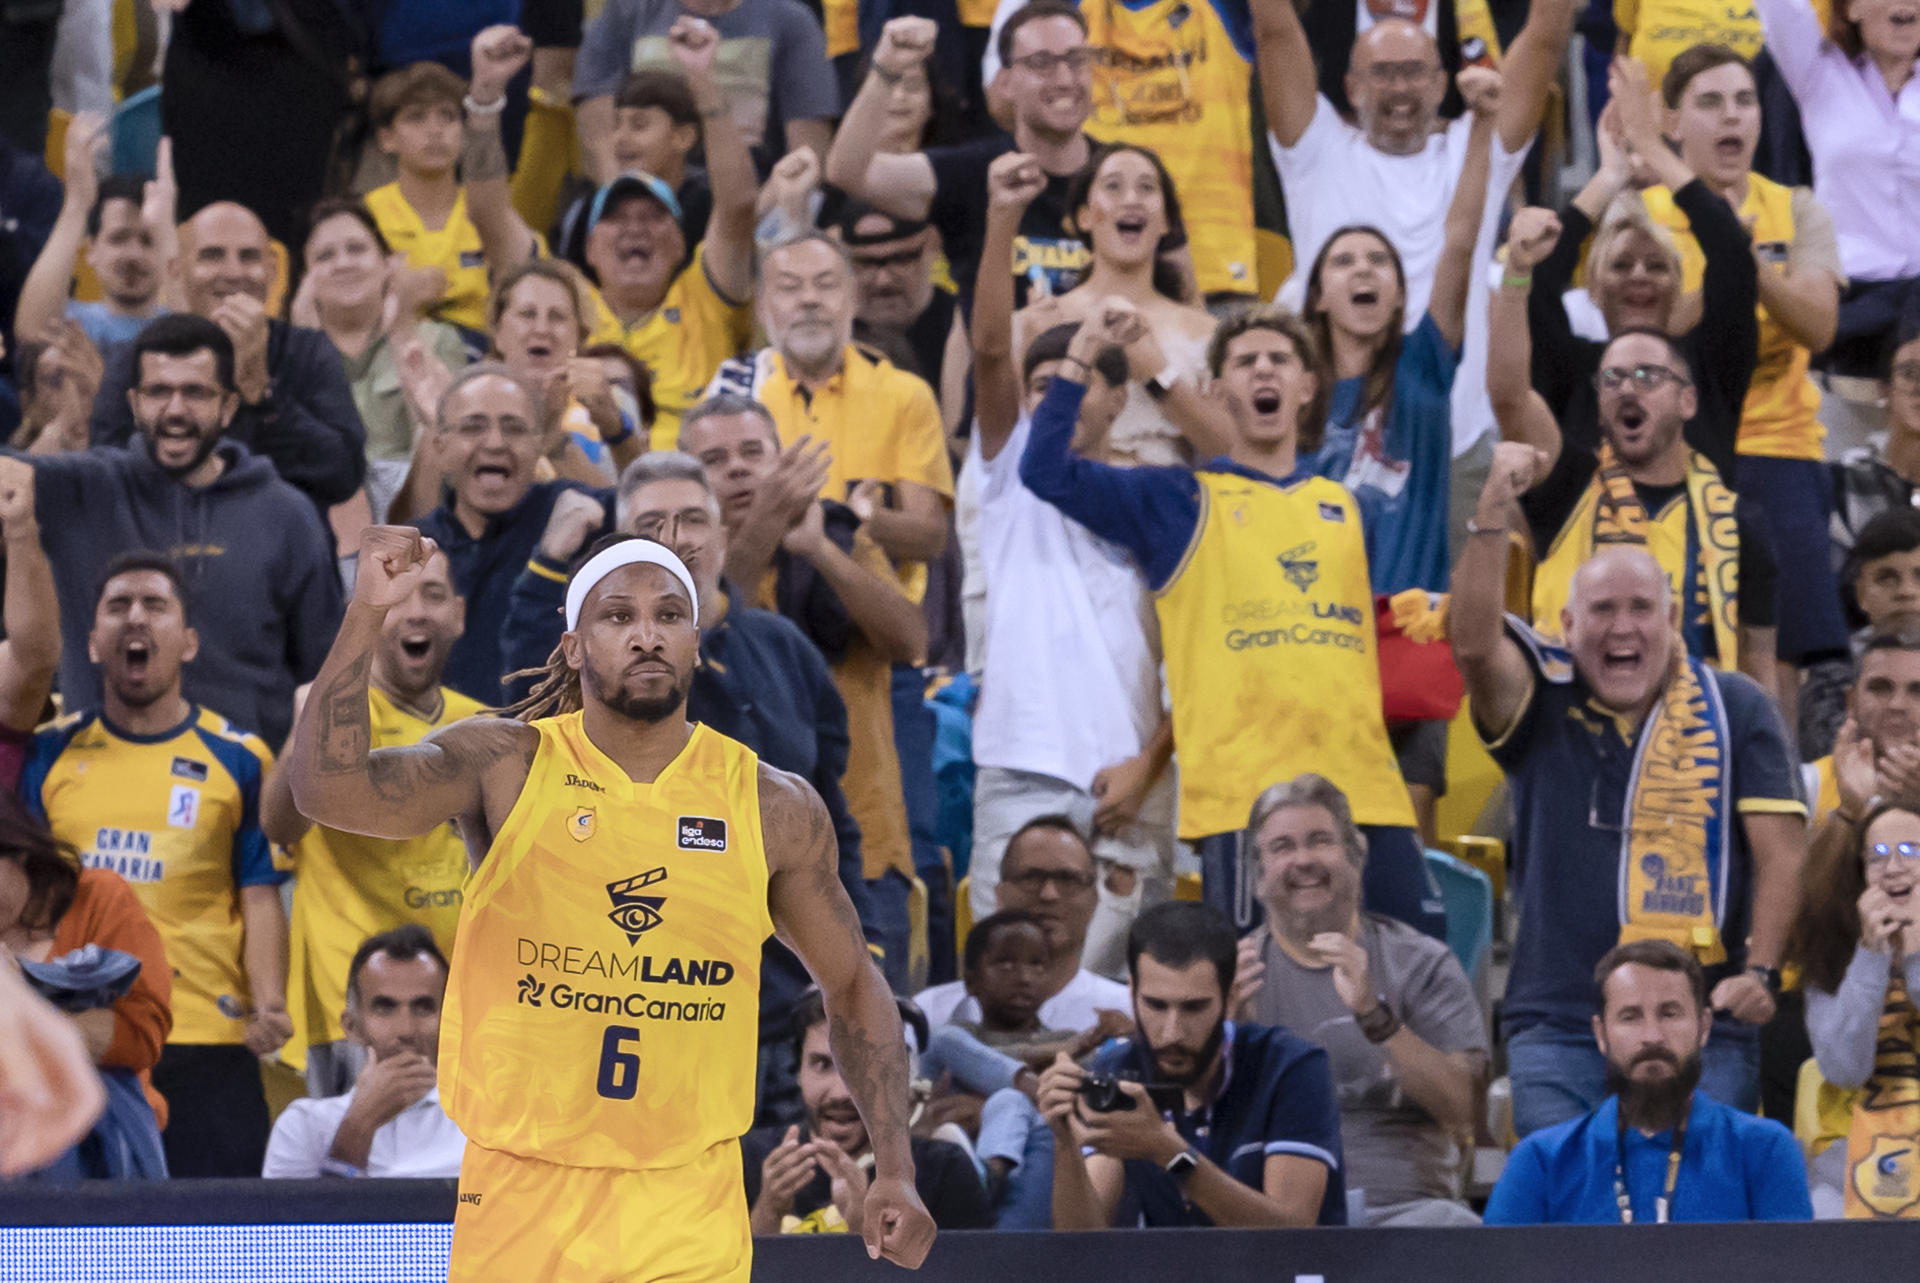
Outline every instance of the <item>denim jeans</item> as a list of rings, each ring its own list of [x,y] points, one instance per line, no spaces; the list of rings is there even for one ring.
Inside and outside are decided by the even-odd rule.
[[[1590,1029],[1542,1022],[1510,1033],[1507,1048],[1514,1128],[1518,1137],[1580,1117],[1606,1100],[1606,1063]],[[1747,1113],[1757,1112],[1759,1097],[1759,1048],[1757,1028],[1718,1019],[1702,1056],[1701,1090],[1717,1101]]]
[[[981,1162],[1000,1156],[1016,1163],[1000,1200],[995,1228],[1003,1230],[1051,1230],[1051,1205],[1053,1165],[1053,1135],[1035,1105],[1020,1091],[1010,1088],[993,1093],[983,1106],[977,1152]]]

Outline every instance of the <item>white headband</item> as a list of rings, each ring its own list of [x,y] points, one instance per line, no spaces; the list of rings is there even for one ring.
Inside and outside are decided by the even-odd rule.
[[[618,569],[635,564],[651,564],[665,569],[679,581],[688,594],[696,621],[699,613],[698,594],[690,574],[682,561],[664,545],[645,539],[628,539],[612,545],[594,556],[574,575],[568,586],[565,607],[566,628],[569,632],[576,630],[580,610],[588,593],[603,579]]]

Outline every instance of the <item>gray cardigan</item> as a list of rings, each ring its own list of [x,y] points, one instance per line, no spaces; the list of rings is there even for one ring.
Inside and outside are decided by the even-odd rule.
[[[1821,1075],[1836,1087],[1852,1089],[1862,1086],[1873,1073],[1879,1023],[1884,1010],[1891,969],[1891,958],[1858,945],[1837,992],[1831,994],[1809,985],[1806,991],[1806,1026]],[[1920,1002],[1920,955],[1908,954],[1902,962],[1908,994]]]

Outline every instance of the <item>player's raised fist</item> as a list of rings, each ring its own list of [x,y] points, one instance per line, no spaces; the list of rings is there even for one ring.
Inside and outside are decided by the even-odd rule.
[[[875,1177],[867,1188],[860,1231],[864,1237],[871,1259],[883,1259],[914,1270],[922,1264],[932,1245],[936,1231],[935,1223],[910,1180]]]
[[[380,609],[390,609],[410,596],[433,555],[438,551],[436,543],[413,527],[376,525],[365,528],[362,533],[356,571],[354,595],[357,602]]]

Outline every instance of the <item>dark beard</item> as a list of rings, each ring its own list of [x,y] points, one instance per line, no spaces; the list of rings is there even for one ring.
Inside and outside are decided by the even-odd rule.
[[[211,455],[220,443],[221,434],[214,433],[199,438],[199,446],[189,462],[175,467],[160,464],[157,455],[157,438],[151,434],[147,436],[148,457],[169,476],[177,480],[186,477],[199,468]]]
[[[1211,1070],[1224,1038],[1224,1021],[1216,1025],[1206,1042],[1194,1058],[1194,1068],[1182,1075],[1173,1075],[1163,1068],[1156,1048],[1147,1039],[1144,1031],[1140,1031],[1140,1041],[1147,1054],[1145,1067],[1153,1074],[1153,1081],[1185,1087],[1191,1087],[1206,1077]]]
[[[687,684],[677,682],[669,695],[652,698],[637,696],[627,693],[617,679],[605,683],[589,668],[583,675],[583,693],[588,694],[614,713],[648,725],[658,724],[684,708],[688,692]]]
[[[1609,1057],[1606,1072],[1606,1091],[1618,1097],[1619,1116],[1626,1126],[1649,1132],[1665,1131],[1676,1127],[1688,1114],[1692,1095],[1699,1082],[1702,1070],[1701,1056],[1695,1053],[1678,1062],[1675,1071],[1665,1079],[1648,1082],[1634,1080]],[[1673,1065],[1673,1060],[1664,1054],[1653,1056],[1643,1053],[1641,1059],[1663,1059]]]

